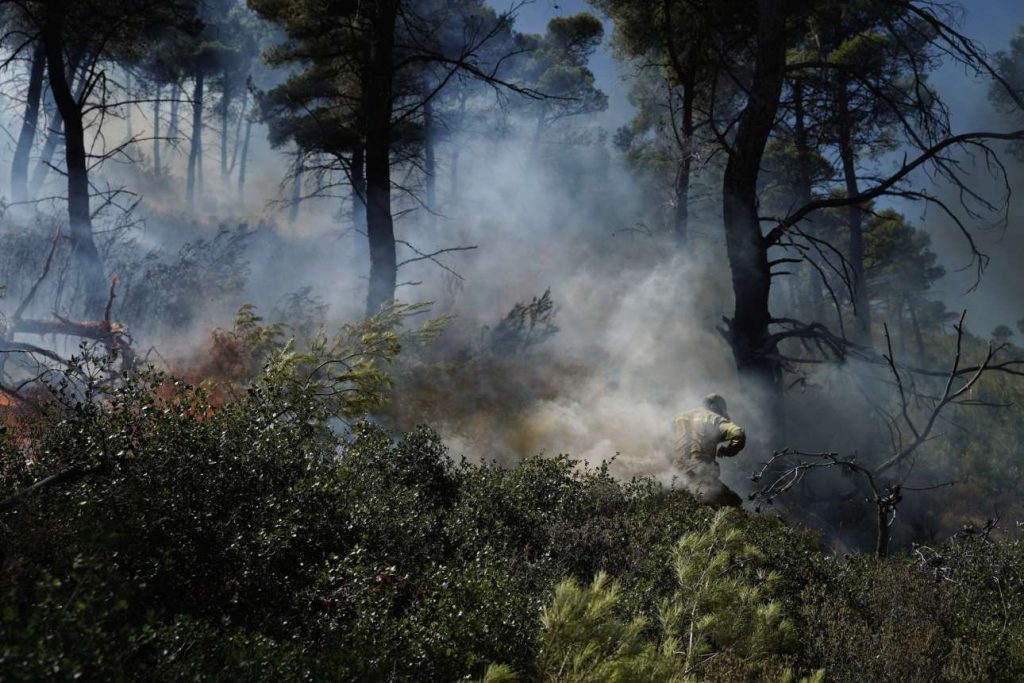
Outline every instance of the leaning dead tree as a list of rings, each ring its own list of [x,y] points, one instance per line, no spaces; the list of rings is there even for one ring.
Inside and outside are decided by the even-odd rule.
[[[109,353],[118,355],[122,372],[133,372],[135,365],[135,355],[131,345],[131,338],[125,326],[112,318],[113,306],[119,281],[117,276],[112,277],[101,319],[72,319],[55,312],[48,318],[25,317],[51,271],[58,248],[64,239],[59,231],[53,238],[42,270],[12,314],[0,323],[0,393],[17,402],[27,402],[21,390],[39,380],[41,374],[13,386],[8,386],[5,381],[7,358],[9,354],[23,354],[44,363],[65,364],[67,360],[53,350],[37,343],[24,341],[19,337],[71,337],[98,343]]]
[[[889,453],[877,462],[865,462],[854,456],[843,456],[836,452],[806,452],[791,447],[776,451],[752,479],[763,484],[748,497],[770,503],[803,482],[808,474],[821,470],[838,470],[857,478],[868,502],[875,508],[876,539],[875,552],[880,557],[887,555],[897,511],[905,493],[913,491],[926,491],[953,485],[949,482],[923,487],[908,486],[906,482],[923,447],[933,438],[936,425],[946,410],[955,405],[982,405],[971,392],[988,372],[1009,372],[1017,375],[1022,361],[993,362],[1005,347],[989,344],[983,360],[975,365],[965,366],[963,361],[964,311],[955,327],[956,339],[952,361],[939,395],[929,395],[914,388],[909,378],[920,371],[899,365],[894,357],[889,330],[885,328],[887,353],[882,357],[896,391],[895,409],[878,408],[889,428],[890,448]],[[914,404],[928,406],[922,414],[912,409]],[[938,373],[928,371],[923,374],[933,376]]]

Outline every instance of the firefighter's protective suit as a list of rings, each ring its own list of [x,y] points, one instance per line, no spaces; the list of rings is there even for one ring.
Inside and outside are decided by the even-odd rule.
[[[674,422],[675,435],[673,458],[673,465],[683,473],[684,483],[705,502],[717,505],[741,506],[743,499],[721,482],[719,465],[715,457],[733,457],[743,449],[746,439],[744,429],[729,419],[724,399],[715,393],[704,398],[704,407],[691,410],[677,417]]]

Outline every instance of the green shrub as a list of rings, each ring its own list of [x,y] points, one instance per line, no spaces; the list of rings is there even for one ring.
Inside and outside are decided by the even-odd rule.
[[[513,468],[451,460],[438,435],[424,427],[398,437],[365,422],[342,434],[330,428],[336,405],[321,399],[321,383],[293,381],[305,361],[276,363],[232,400],[212,399],[206,390],[147,372],[109,384],[111,365],[85,359],[55,387],[58,398],[27,433],[5,432],[0,440],[0,678],[6,680],[74,679],[425,680],[544,678],[554,668],[586,681],[614,675],[642,680],[688,675],[701,680],[776,680],[825,667],[831,680],[1020,680],[1024,675],[1024,554],[1019,543],[970,539],[916,556],[839,563],[820,555],[815,538],[775,520],[734,512],[717,515],[685,493],[667,492],[651,481],[623,482],[565,456],[528,459]],[[26,493],[27,487],[54,474],[61,482]]]

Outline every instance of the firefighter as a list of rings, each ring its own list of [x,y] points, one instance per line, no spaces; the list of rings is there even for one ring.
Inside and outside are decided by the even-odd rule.
[[[683,473],[687,487],[703,501],[712,505],[740,507],[743,499],[722,483],[720,477],[720,467],[715,458],[733,457],[743,449],[746,439],[744,429],[730,420],[724,398],[717,394],[708,394],[703,401],[703,407],[691,410],[677,417],[674,422],[675,434],[673,465]]]

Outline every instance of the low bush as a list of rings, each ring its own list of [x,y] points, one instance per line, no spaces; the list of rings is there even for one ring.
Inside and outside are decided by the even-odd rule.
[[[641,659],[660,652],[669,675],[714,680],[772,680],[826,669],[829,680],[1019,680],[1024,673],[1024,559],[1019,545],[973,540],[910,557],[840,563],[821,555],[815,537],[781,522],[736,512],[725,518],[687,496],[645,480],[623,482],[564,456],[528,459],[512,468],[452,460],[437,434],[424,426],[399,438],[368,422],[339,433],[315,387],[281,381],[270,362],[269,372],[232,399],[212,401],[205,390],[150,373],[93,388],[65,382],[33,426],[4,434],[0,448],[0,674],[3,680],[71,679],[452,681],[489,675],[492,680],[573,680],[545,674],[551,654],[550,625],[558,605],[615,594],[594,624],[608,628]],[[664,648],[672,640],[689,643],[669,657]]]

